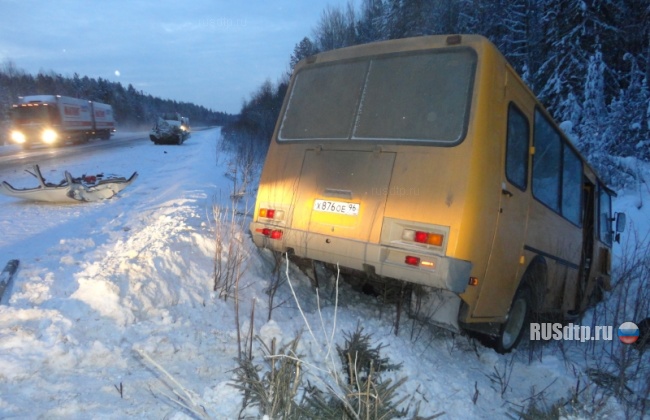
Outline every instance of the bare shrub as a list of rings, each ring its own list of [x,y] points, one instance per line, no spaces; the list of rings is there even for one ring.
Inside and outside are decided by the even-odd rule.
[[[150,389],[156,397],[162,397],[165,402],[174,407],[182,410],[196,418],[201,419],[209,419],[210,417],[204,408],[204,404],[200,398],[187,389],[172,375],[162,366],[143,350],[134,348],[134,351],[143,364],[151,368],[153,372],[157,373],[160,382],[165,388]]]
[[[566,398],[561,399],[551,403],[547,402],[546,392],[555,382],[555,380],[540,392],[531,391],[532,395],[526,401],[526,406],[522,409],[513,409],[509,411],[514,413],[518,419],[527,420],[553,420],[565,418],[607,418],[612,416],[613,414],[608,403],[610,396],[606,393],[599,391],[597,387],[581,383],[579,378],[575,387]]]
[[[285,278],[281,269],[282,264],[283,260],[283,254],[279,252],[273,251],[274,266],[270,276],[270,280],[268,288],[265,291],[268,297],[268,320],[271,320],[272,316],[272,312],[276,307],[281,306],[283,302],[277,305],[274,301],[275,301],[275,297],[280,286],[285,283]]]
[[[237,217],[234,207],[228,211],[216,204],[213,208],[213,212],[215,223],[215,254],[213,264],[213,291],[219,291],[219,298],[226,300],[236,291],[235,287],[239,282],[245,271],[245,266],[244,262],[249,258],[250,250],[249,251],[250,244],[244,233],[243,219]]]
[[[504,368],[500,369],[497,363],[493,367],[493,372],[484,375],[491,381],[493,389],[500,394],[503,399],[507,391],[511,388],[510,384],[510,380],[514,369],[514,355],[512,355],[503,359],[503,367]]]

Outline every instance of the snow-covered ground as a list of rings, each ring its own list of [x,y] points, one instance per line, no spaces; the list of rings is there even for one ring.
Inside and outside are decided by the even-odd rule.
[[[191,399],[209,418],[236,419],[240,414],[242,398],[232,381],[239,349],[233,296],[225,300],[213,291],[216,236],[233,239],[214,222],[213,206],[230,209],[233,183],[226,175],[231,156],[220,149],[218,129],[195,132],[183,146],[155,146],[148,141],[103,152],[79,162],[71,158],[56,167],[42,167],[45,178],[60,181],[65,169],[75,175],[105,172],[126,175],[138,170],[139,179],[115,198],[102,202],[71,205],[36,204],[0,195],[0,265],[13,258],[21,261],[8,305],[0,305],[0,418],[190,418],[196,415],[181,407],[173,391],[186,390]],[[550,403],[569,396],[586,379],[581,370],[586,362],[551,350],[529,363],[526,347],[504,357],[472,340],[435,329],[420,330],[404,319],[398,337],[392,333],[396,310],[341,283],[337,309],[333,299],[324,299],[319,312],[309,280],[295,267],[289,267],[291,282],[313,335],[308,330],[286,282],[277,293],[271,321],[267,321],[269,284],[272,267],[269,254],[256,250],[245,232],[235,232],[246,254],[239,295],[239,316],[242,334],[249,330],[252,308],[255,304],[254,333],[267,343],[275,336],[280,344],[287,343],[303,330],[298,350],[304,359],[304,377],[314,383],[330,366],[324,361],[329,337],[333,328],[335,344],[343,345],[344,333],[352,333],[360,322],[375,344],[384,343],[383,356],[403,365],[399,371],[387,373],[390,379],[409,378],[399,393],[408,396],[402,406],[412,414],[420,401],[419,414],[424,417],[444,412],[447,418],[504,418],[529,405],[531,395]],[[640,191],[647,204],[637,211],[638,191],[619,200],[639,231],[648,230],[649,192]],[[35,183],[29,175],[18,172],[6,180],[20,187]],[[622,414],[621,405],[609,399],[605,412],[613,419]],[[263,364],[257,341],[253,347],[257,362]],[[245,413],[255,417],[255,409]]]

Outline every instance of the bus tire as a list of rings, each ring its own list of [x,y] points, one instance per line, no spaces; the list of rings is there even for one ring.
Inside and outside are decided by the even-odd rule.
[[[509,311],[507,320],[500,327],[498,336],[495,339],[494,347],[497,352],[501,354],[509,353],[517,346],[522,338],[531,314],[532,300],[530,288],[526,285],[522,285],[515,294]]]

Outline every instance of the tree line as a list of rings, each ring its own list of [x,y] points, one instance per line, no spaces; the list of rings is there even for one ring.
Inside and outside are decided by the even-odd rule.
[[[158,98],[136,89],[130,84],[125,88],[120,82],[114,82],[101,78],[90,78],[76,73],[71,77],[66,77],[54,72],[40,72],[36,75],[31,75],[18,68],[10,61],[6,61],[0,67],[0,126],[6,125],[10,119],[10,111],[11,105],[17,102],[19,96],[46,94],[54,94],[91,100],[112,105],[116,121],[119,127],[137,127],[150,126],[160,114],[168,112],[177,112],[189,118],[192,124],[223,125],[232,120],[235,116],[222,112],[217,112],[192,103]]]
[[[616,168],[622,163],[620,157],[634,157],[650,161],[650,93],[647,85],[650,80],[650,0],[405,0],[361,0],[356,8],[352,1],[344,7],[326,7],[310,36],[306,36],[297,44],[288,61],[291,68],[301,59],[316,53],[363,43],[423,35],[469,33],[484,35],[497,46],[574,142],[595,164],[602,173],[616,183]],[[245,102],[237,119],[225,132],[226,136],[241,137],[243,133],[258,144],[268,144],[286,90],[288,78],[284,74],[276,85],[266,82]]]

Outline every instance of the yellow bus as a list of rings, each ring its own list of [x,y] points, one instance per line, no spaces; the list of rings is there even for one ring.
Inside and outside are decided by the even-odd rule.
[[[493,44],[477,34],[421,37],[372,43],[316,54],[296,64],[261,175],[253,221],[250,228],[255,245],[304,258],[345,267],[378,278],[396,279],[417,285],[412,304],[432,322],[453,329],[473,330],[493,337],[496,351],[508,352],[518,344],[531,314],[540,313],[566,317],[581,313],[610,280],[611,248],[613,239],[611,201],[613,192],[606,187]],[[623,214],[616,226],[624,226]]]

